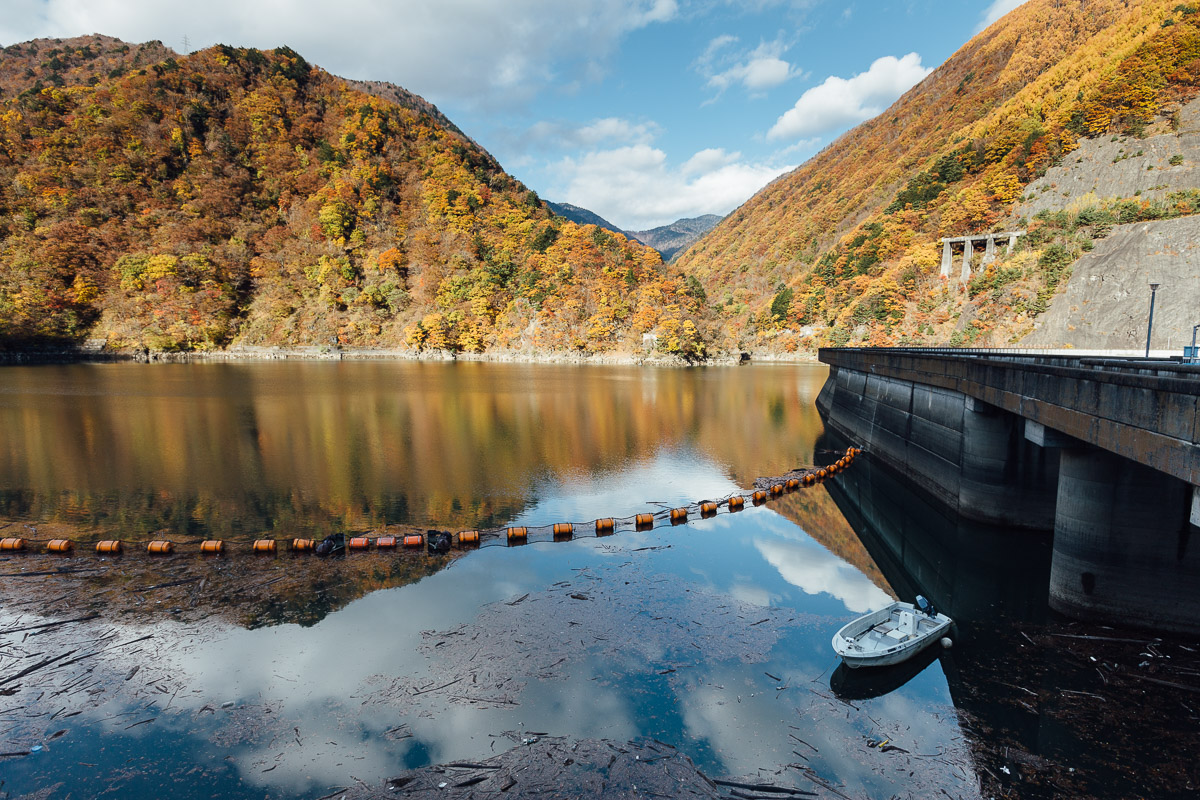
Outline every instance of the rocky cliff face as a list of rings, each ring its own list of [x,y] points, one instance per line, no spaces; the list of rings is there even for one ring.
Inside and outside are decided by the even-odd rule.
[[[1200,187],[1200,99],[1182,106],[1158,125],[1169,132],[1139,138],[1130,136],[1107,136],[1080,140],[1078,148],[1065,156],[1061,165],[1049,169],[1044,176],[1027,187],[1024,201],[1016,209],[1015,216],[1031,217],[1044,210],[1060,210],[1113,198],[1160,199],[1175,191]]]
[[[1034,331],[1021,340],[1021,346],[1145,350],[1151,281],[1162,284],[1156,296],[1152,350],[1180,353],[1191,340],[1192,326],[1200,322],[1200,218],[1192,217],[1119,225],[1074,263],[1065,290],[1055,298],[1048,310],[1034,323]],[[1200,103],[1199,99],[1183,106],[1159,126],[1169,131],[1145,137],[1104,137],[1080,141],[1080,146],[1030,187],[1018,213],[1030,217],[1041,212],[1071,211],[1109,200],[1161,200],[1171,193],[1200,187]]]
[[[1152,281],[1161,284],[1156,297],[1152,350],[1182,354],[1183,345],[1190,344],[1192,326],[1200,322],[1200,217],[1190,217],[1117,226],[1093,251],[1076,261],[1067,287],[1035,324],[1035,330],[1019,342],[1022,347],[1067,347],[1093,349],[1123,349],[1141,352],[1145,346]]]

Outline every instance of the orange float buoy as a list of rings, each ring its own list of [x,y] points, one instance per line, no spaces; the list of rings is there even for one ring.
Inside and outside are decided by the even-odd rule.
[[[173,551],[173,542],[162,540],[154,540],[147,543],[147,553],[152,554],[171,554]]]
[[[116,540],[103,540],[96,543],[96,554],[121,554],[121,542]]]
[[[599,536],[606,536],[614,533],[614,520],[611,518],[596,519],[595,525],[596,535]]]
[[[741,496],[735,496],[728,499],[728,506],[731,512],[734,512],[743,510],[745,499]]]
[[[685,507],[681,507],[670,510],[670,518],[673,524],[679,524],[687,521],[688,517],[688,509]]]
[[[570,538],[573,534],[573,523],[555,523],[553,526],[553,534],[556,539]]]
[[[370,540],[366,537],[352,537],[347,540],[347,545],[348,549],[357,550],[368,549],[370,545]]]
[[[653,527],[654,521],[654,515],[650,513],[643,513],[636,515],[635,522],[636,526],[639,530],[651,527]]]
[[[224,542],[221,540],[206,540],[201,543],[200,548],[201,553],[213,555],[223,553],[224,549]]]
[[[785,486],[788,491],[793,491],[797,489],[800,484],[800,480],[796,478],[789,478],[786,482]]]
[[[710,517],[716,514],[718,510],[718,504],[710,501],[705,501],[700,504],[700,512],[703,517]]]
[[[274,554],[277,548],[277,544],[275,540],[269,539],[261,539],[253,541],[252,551],[256,553],[267,554]]]
[[[775,484],[770,487],[770,493],[773,495],[782,495],[784,488],[783,484]]]
[[[460,546],[479,545],[480,535],[478,530],[471,530],[469,531],[463,531],[458,533],[458,541]]]
[[[827,469],[821,468],[816,471],[815,476],[817,480],[822,480],[826,478],[829,474]]]
[[[376,547],[386,549],[396,547],[396,536],[388,535],[377,537],[375,541]]]
[[[509,541],[520,540],[526,540],[528,533],[528,529],[524,526],[520,526],[516,527],[509,527],[507,530],[507,536]]]
[[[291,543],[291,549],[298,552],[311,551],[315,549],[315,543],[313,539],[303,538],[294,538]]]
[[[416,533],[414,534],[408,534],[404,535],[402,543],[404,548],[420,548],[424,543],[424,538],[422,534]]]
[[[807,486],[811,486],[815,482],[815,478],[813,474],[809,473],[803,476],[802,481],[803,485]]]
[[[0,539],[0,551],[17,551],[24,550],[26,543],[23,538],[13,537]]]
[[[766,502],[768,496],[766,491],[762,490],[756,490],[752,496],[752,500],[755,505],[760,505]]]
[[[70,552],[73,548],[73,544],[70,540],[64,539],[53,539],[48,542],[47,547],[48,552],[57,553],[65,553]]]

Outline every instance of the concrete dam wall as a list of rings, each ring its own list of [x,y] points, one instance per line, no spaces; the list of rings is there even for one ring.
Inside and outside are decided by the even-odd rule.
[[[820,356],[832,368],[817,403],[828,428],[866,448],[870,455],[962,518],[990,525],[1043,532],[1053,537],[1048,599],[1053,609],[1077,617],[1161,630],[1200,632],[1200,494],[1197,490],[1197,401],[1200,397],[1200,367],[1137,361],[1134,366],[1103,359],[1013,357],[954,355],[950,351],[826,350]]]

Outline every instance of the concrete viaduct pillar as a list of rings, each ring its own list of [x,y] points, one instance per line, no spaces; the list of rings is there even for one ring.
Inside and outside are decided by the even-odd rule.
[[[981,262],[982,267],[992,263],[996,257],[996,238],[1007,237],[1007,253],[1011,253],[1013,247],[1018,237],[1026,231],[1013,231],[972,236],[949,237],[941,239],[943,246],[940,274],[943,277],[949,277],[952,269],[953,257],[952,245],[959,244],[963,246],[962,264],[959,276],[960,282],[965,283],[969,281],[971,276],[971,266],[975,243],[983,243],[985,247]]]
[[[1196,630],[1200,599],[1195,577],[1200,573],[1200,541],[1191,541],[1198,531],[1190,522],[1191,487],[1185,482],[1098,448],[1081,444],[1061,452],[1049,594],[1050,607],[1065,614],[1147,628]]]

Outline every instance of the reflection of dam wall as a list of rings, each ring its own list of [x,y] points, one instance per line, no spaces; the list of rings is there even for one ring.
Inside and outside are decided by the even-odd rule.
[[[886,580],[906,599],[922,593],[957,621],[995,617],[998,613],[1017,619],[1042,619],[1048,606],[1046,588],[1050,567],[1050,541],[1042,534],[973,522],[951,513],[873,457],[860,457],[853,467],[825,482],[825,487],[885,575]],[[828,447],[843,446],[836,434],[827,434]]]

